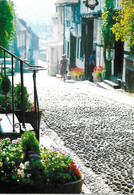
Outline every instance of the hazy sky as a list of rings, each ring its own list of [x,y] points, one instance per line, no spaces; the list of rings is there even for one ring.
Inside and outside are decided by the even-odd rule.
[[[55,12],[55,7],[54,2],[55,4],[56,0],[13,0],[15,7],[16,13],[18,14],[19,18],[23,18],[28,24],[33,23],[44,23],[44,22],[48,24],[51,22],[51,18],[52,16]]]

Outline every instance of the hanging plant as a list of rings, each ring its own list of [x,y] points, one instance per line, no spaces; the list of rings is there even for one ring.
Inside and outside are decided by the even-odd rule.
[[[134,1],[132,0],[121,0],[120,6],[123,8],[119,10],[119,14],[115,19],[116,22],[111,29],[115,36],[117,42],[120,38],[122,42],[127,42],[127,46],[130,48],[130,52],[131,56],[133,54],[134,56]]]

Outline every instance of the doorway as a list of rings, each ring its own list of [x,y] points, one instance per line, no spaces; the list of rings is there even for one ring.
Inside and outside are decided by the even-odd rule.
[[[76,37],[72,35],[72,32],[70,35],[70,68],[77,66],[76,65]]]
[[[122,78],[123,64],[123,59],[124,47],[124,43],[120,40],[118,41],[116,41],[115,44],[115,53],[114,68],[114,76],[121,78]]]

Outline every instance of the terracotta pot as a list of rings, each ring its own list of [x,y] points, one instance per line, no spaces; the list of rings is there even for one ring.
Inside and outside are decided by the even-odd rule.
[[[82,185],[84,180],[82,179],[80,179],[80,180],[63,184],[47,184],[49,185],[43,184],[35,184],[33,185],[19,184],[8,182],[0,182],[0,193],[67,193],[65,194],[74,193],[81,193],[82,189]]]

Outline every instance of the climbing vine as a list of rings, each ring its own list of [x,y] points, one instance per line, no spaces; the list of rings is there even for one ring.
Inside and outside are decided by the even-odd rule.
[[[130,49],[130,53],[134,55],[134,0],[121,0],[121,1],[120,5],[122,9],[119,10],[119,15],[115,18],[116,22],[111,29],[114,34],[117,41],[120,39],[124,42],[125,42],[129,43],[127,44]]]
[[[114,7],[114,0],[103,0],[102,18],[103,21],[102,26],[102,35],[104,46],[104,53],[105,69],[105,78],[108,79],[110,78],[111,72],[111,65],[110,52],[113,47],[113,44],[115,40],[115,36],[111,29],[115,23],[115,19],[112,17],[118,14],[117,10]],[[108,55],[106,57],[106,53],[107,51]]]

